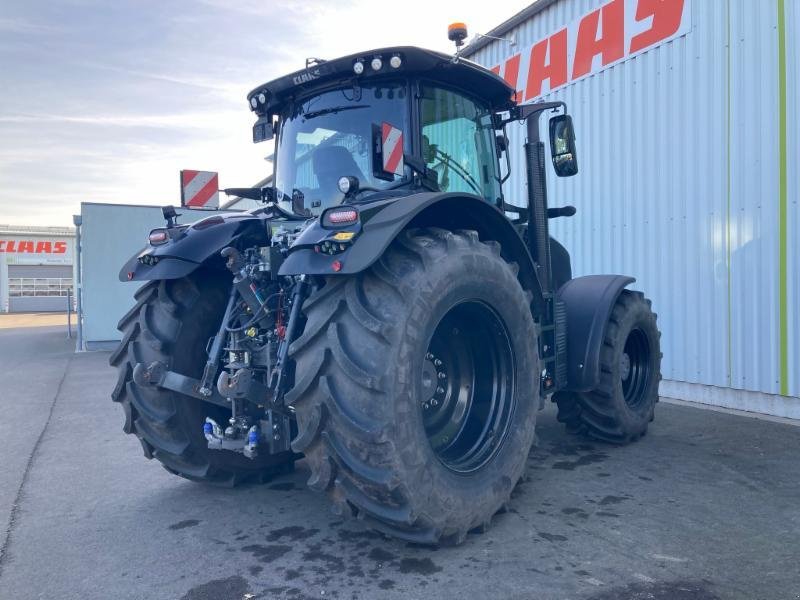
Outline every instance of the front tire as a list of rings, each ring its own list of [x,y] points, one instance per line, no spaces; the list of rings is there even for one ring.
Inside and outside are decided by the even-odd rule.
[[[516,278],[516,266],[503,260],[497,242],[480,243],[476,232],[426,229],[403,232],[378,262],[365,272],[352,277],[332,277],[304,303],[307,320],[303,335],[291,345],[290,354],[296,364],[296,385],[286,396],[296,411],[299,433],[292,446],[296,452],[304,452],[312,471],[309,486],[327,492],[341,510],[358,514],[379,530],[414,543],[461,542],[470,529],[486,526],[508,498],[522,474],[534,434],[539,391],[537,333],[530,309],[530,298]]]
[[[600,353],[600,383],[596,389],[586,393],[560,392],[553,395],[558,407],[558,420],[564,423],[569,431],[614,444],[623,444],[635,441],[646,434],[649,422],[653,420],[661,377],[660,366],[661,361],[660,334],[650,300],[646,299],[642,293],[623,290],[616,302],[609,319]]]

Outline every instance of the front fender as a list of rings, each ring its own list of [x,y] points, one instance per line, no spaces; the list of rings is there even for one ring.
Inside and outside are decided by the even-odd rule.
[[[624,288],[635,281],[633,277],[618,275],[591,275],[572,279],[560,287],[555,298],[565,304],[567,325],[567,383],[562,389],[570,391],[587,392],[596,388],[600,378],[600,353],[609,317],[618,298]]]
[[[309,226],[298,239],[280,269],[280,275],[338,275],[356,274],[370,267],[385,251],[399,233],[407,227],[441,227],[453,230],[460,229],[476,229],[481,240],[494,240],[500,243],[506,260],[519,265],[519,278],[524,288],[533,292],[534,314],[544,310],[543,297],[532,259],[524,242],[502,211],[478,196],[455,193],[424,192],[400,198],[380,201],[358,206],[361,214],[361,222],[353,242],[346,250],[333,256],[317,252],[313,248],[336,231],[324,228],[318,221]]]
[[[270,236],[268,222],[262,214],[240,213],[217,213],[189,225],[170,230],[170,237],[166,243],[155,246],[148,246],[130,258],[122,268],[119,274],[120,281],[143,281],[161,279],[177,279],[188,275],[202,265],[217,257],[221,249],[234,243],[241,238],[247,238],[249,245],[268,245]]]
[[[444,195],[440,193],[420,193],[402,198],[357,206],[360,214],[360,222],[358,226],[345,228],[356,233],[353,243],[342,253],[332,256],[315,252],[314,247],[341,230],[324,228],[318,219],[306,229],[296,241],[282,265],[279,275],[328,275],[337,274],[346,275],[359,273],[367,268],[378,259],[396,236],[414,216]],[[331,265],[335,259],[341,266],[340,271],[334,271]]]

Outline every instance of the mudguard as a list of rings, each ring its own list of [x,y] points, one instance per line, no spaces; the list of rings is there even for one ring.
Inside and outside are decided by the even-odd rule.
[[[325,228],[319,221],[314,222],[298,237],[278,272],[282,275],[348,275],[358,273],[370,267],[383,253],[399,233],[407,227],[442,227],[450,229],[471,229],[477,231],[481,240],[494,240],[501,244],[506,259],[518,263],[521,284],[533,293],[534,314],[541,314],[545,307],[540,285],[531,256],[523,240],[501,210],[479,197],[460,193],[423,192],[397,199],[393,198],[356,206],[360,212],[360,221],[358,225],[342,229]],[[317,252],[319,245],[341,231],[353,232],[354,236],[342,252],[333,255]]]
[[[555,298],[565,304],[567,324],[567,383],[562,389],[570,391],[585,392],[593,390],[599,384],[600,370],[600,352],[604,337],[607,323],[617,299],[625,287],[636,280],[632,277],[619,275],[591,275],[572,279],[560,287]]]
[[[130,258],[122,268],[119,274],[120,281],[139,281],[181,278],[187,276],[201,265],[217,258],[220,250],[242,238],[247,238],[249,245],[268,245],[270,236],[269,222],[265,215],[257,213],[215,213],[190,225],[182,225],[169,230],[169,238],[165,243],[154,246],[148,246]],[[219,267],[224,266],[220,258]]]

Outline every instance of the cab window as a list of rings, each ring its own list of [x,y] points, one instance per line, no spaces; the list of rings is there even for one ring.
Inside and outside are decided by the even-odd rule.
[[[488,108],[459,93],[443,88],[427,85],[422,88],[420,111],[422,130],[422,155],[426,165],[437,173],[439,187],[442,191],[472,193],[494,203],[500,198],[500,188],[497,176],[497,164],[491,113]]]

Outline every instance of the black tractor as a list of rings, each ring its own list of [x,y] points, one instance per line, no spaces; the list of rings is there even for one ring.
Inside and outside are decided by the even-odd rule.
[[[485,528],[504,505],[524,471],[533,440],[537,414],[548,396],[558,404],[559,418],[570,431],[619,445],[644,436],[657,400],[661,356],[656,317],[643,293],[624,289],[635,279],[616,274],[572,278],[569,254],[548,232],[548,219],[573,216],[574,207],[548,208],[545,165],[548,151],[558,177],[578,173],[573,123],[563,102],[516,104],[513,88],[491,71],[459,57],[411,47],[392,47],[327,61],[308,60],[304,69],[255,88],[247,97],[255,116],[254,143],[275,138],[275,175],[268,187],[225,190],[264,203],[250,212],[215,212],[193,224],[178,224],[175,208],[165,207],[166,226],[150,232],[148,246],[122,267],[121,280],[147,281],[135,294],[136,304],[118,323],[124,338],[110,360],[120,374],[112,396],[125,410],[125,431],[139,437],[146,457],[158,459],[168,471],[191,480],[230,485],[273,477],[304,457],[310,469],[309,487],[329,493],[337,512],[357,516],[387,534],[418,544],[460,543],[471,530]],[[527,207],[506,204],[502,187],[511,166],[505,127],[512,122],[526,123]],[[548,117],[549,151],[539,136],[541,115]]]

